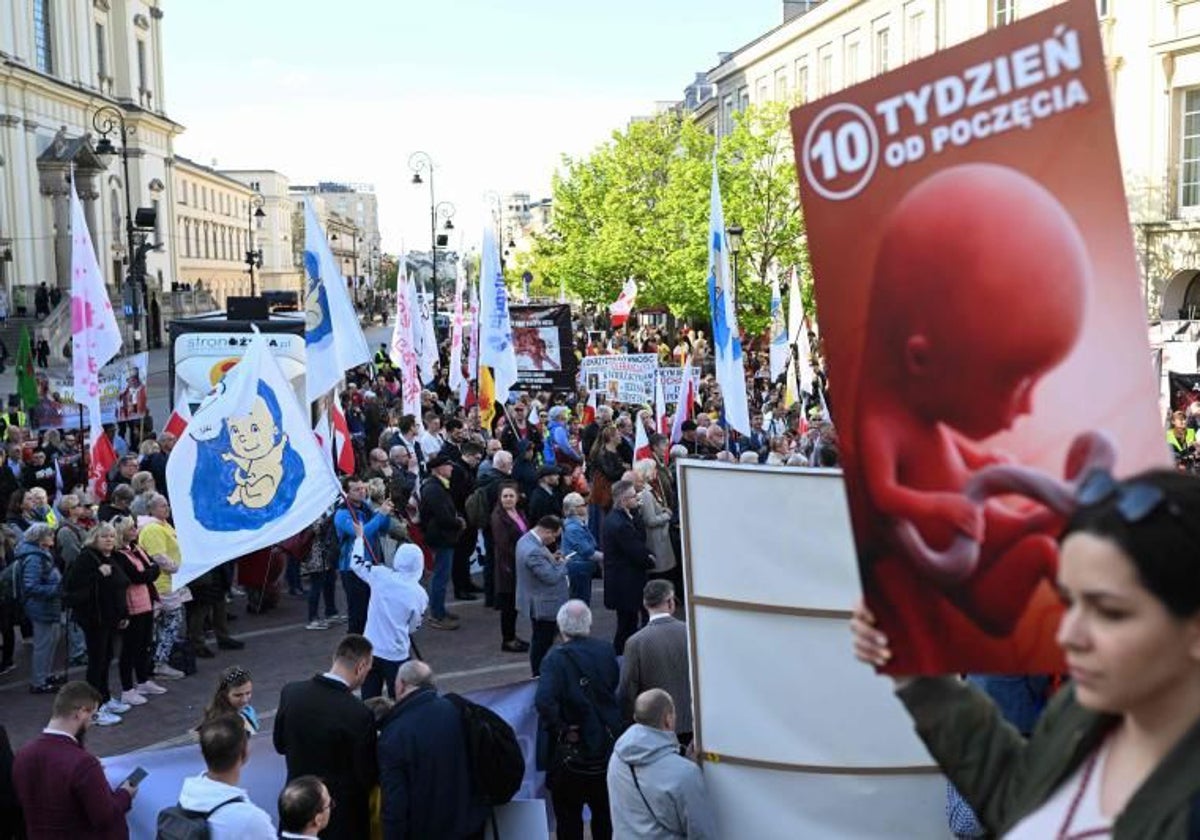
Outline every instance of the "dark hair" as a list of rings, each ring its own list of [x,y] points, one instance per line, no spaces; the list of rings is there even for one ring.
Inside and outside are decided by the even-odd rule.
[[[536,524],[536,526],[546,531],[557,532],[562,530],[563,524],[561,518],[551,513],[540,518]]]
[[[280,830],[297,834],[316,819],[323,807],[322,789],[324,785],[321,779],[314,775],[304,775],[296,778],[289,782],[280,793],[277,806],[280,820]]]
[[[1068,522],[1063,538],[1074,533],[1084,533],[1115,542],[1131,560],[1144,587],[1177,618],[1191,618],[1200,610],[1200,479],[1168,470],[1153,470],[1138,474],[1120,483],[1122,489],[1135,485],[1147,485],[1163,492],[1164,500],[1144,518],[1134,523],[1127,522],[1119,507],[1120,493],[1114,494],[1099,503],[1079,508]]]
[[[9,500],[8,509],[8,516],[19,516],[23,515],[23,504],[27,491],[21,487],[11,492]]]
[[[245,753],[248,737],[242,716],[234,714],[223,714],[203,723],[199,728],[199,738],[201,751],[208,769],[214,772],[227,772],[238,765]]]
[[[456,417],[451,417],[445,421],[444,429],[447,433],[461,429],[464,425],[462,420]]]
[[[203,721],[206,722],[222,715],[241,713],[230,702],[227,696],[229,690],[246,684],[252,681],[250,672],[240,666],[230,666],[223,670],[211,701],[204,711]]]
[[[401,416],[397,424],[399,431],[406,434],[412,430],[416,425],[416,419],[414,415],[410,414],[406,414]]]
[[[100,693],[88,683],[83,681],[71,681],[62,686],[55,695],[52,708],[52,716],[57,718],[66,717],[81,709],[99,706],[103,699]]]
[[[654,579],[646,583],[643,590],[643,605],[647,608],[656,608],[666,603],[667,600],[675,595],[673,584],[669,581],[661,579]]]
[[[460,451],[463,456],[474,455],[483,456],[485,452],[484,447],[473,441],[464,441],[460,448]]]
[[[500,503],[500,497],[505,490],[511,489],[516,493],[519,501],[521,493],[519,484],[517,482],[509,480],[499,482],[497,489],[496,503],[498,507]]]
[[[373,647],[370,641],[360,634],[347,634],[338,644],[334,656],[335,660],[353,666],[372,655]]]

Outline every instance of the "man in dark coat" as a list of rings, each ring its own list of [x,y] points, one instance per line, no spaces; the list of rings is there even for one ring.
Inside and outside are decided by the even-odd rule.
[[[482,828],[487,812],[472,798],[472,780],[461,714],[454,702],[438,695],[431,667],[418,660],[410,660],[400,666],[395,684],[396,704],[381,721],[378,745],[383,835],[394,840],[441,838],[452,840],[476,836]]]
[[[452,459],[454,466],[449,488],[458,514],[467,524],[463,529],[455,545],[451,575],[455,599],[469,601],[477,600],[477,593],[483,591],[472,582],[470,574],[470,561],[477,543],[478,530],[467,521],[466,500],[476,488],[476,474],[483,456],[483,447],[471,441],[463,441],[460,446],[448,436],[441,453]],[[447,424],[457,423],[457,429],[461,432],[461,421],[451,417]]]
[[[426,462],[430,475],[421,486],[419,509],[421,528],[426,545],[434,554],[434,566],[430,583],[430,618],[425,624],[431,628],[453,630],[458,628],[457,617],[450,615],[445,608],[445,595],[452,567],[455,548],[465,526],[465,521],[459,514],[449,487],[455,464],[446,456],[439,453]]]
[[[582,808],[585,803],[591,811],[591,836],[596,840],[609,840],[612,834],[607,788],[604,772],[577,772],[606,766],[616,739],[621,733],[620,709],[616,698],[619,670],[616,657],[610,644],[590,637],[592,618],[591,610],[582,601],[569,600],[559,610],[555,621],[565,643],[550,650],[541,663],[535,702],[539,720],[537,755],[538,769],[547,770],[546,785],[551,790],[556,821],[556,836],[562,840],[583,840]],[[583,767],[562,766],[555,757],[555,745],[562,739],[577,741]]]
[[[536,522],[545,516],[555,516],[561,519],[563,515],[562,504],[562,497],[559,492],[562,478],[560,468],[554,465],[540,467],[537,474],[537,484],[528,500],[527,506],[530,522]]]
[[[602,530],[602,550],[604,554],[604,605],[617,613],[617,624],[613,645],[617,655],[623,654],[625,641],[638,629],[642,606],[642,594],[647,578],[647,571],[653,568],[654,560],[646,545],[645,530],[636,512],[639,506],[638,495],[632,482],[623,480],[613,484],[613,508],[606,517]]]
[[[375,715],[352,693],[360,688],[371,668],[373,659],[371,643],[362,636],[350,634],[343,638],[336,651],[330,671],[307,680],[288,683],[282,690],[273,730],[274,748],[286,758],[288,781],[309,774],[321,777],[337,805],[323,834],[324,840],[356,840],[370,835],[369,794],[377,779]]]

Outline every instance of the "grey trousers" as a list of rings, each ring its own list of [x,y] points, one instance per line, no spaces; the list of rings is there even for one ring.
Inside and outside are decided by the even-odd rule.
[[[61,633],[61,622],[43,622],[33,621],[33,640],[32,673],[31,686],[44,686],[54,672],[53,667],[54,659]]]

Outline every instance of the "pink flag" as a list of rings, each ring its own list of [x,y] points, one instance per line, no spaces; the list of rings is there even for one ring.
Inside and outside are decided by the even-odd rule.
[[[633,308],[637,296],[638,288],[635,280],[630,277],[626,282],[618,298],[610,307],[611,324],[614,329],[623,325],[628,318]]]
[[[414,344],[413,327],[415,314],[411,306],[410,281],[406,275],[405,266],[405,255],[401,254],[399,259],[400,273],[397,280],[396,317],[389,355],[394,364],[398,367],[401,377],[402,410],[404,414],[411,414],[420,419],[421,415],[421,381],[417,370],[418,364],[416,348]]]
[[[463,374],[462,358],[463,332],[463,302],[465,271],[459,271],[456,279],[454,309],[451,324],[451,335],[449,369],[449,387],[459,393],[460,403],[465,402],[466,392],[468,384],[467,378]]]
[[[89,421],[93,430],[101,428],[99,370],[115,356],[121,347],[121,339],[112,306],[109,300],[81,203],[72,181],[70,197],[71,227],[71,307],[73,372],[76,402],[88,409]]]

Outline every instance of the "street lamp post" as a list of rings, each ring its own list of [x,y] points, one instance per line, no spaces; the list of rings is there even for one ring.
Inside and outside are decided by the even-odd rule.
[[[732,299],[734,311],[736,312],[738,297],[739,265],[738,266],[739,254],[741,249],[744,231],[740,225],[734,224],[727,229],[727,235],[730,252],[733,258],[733,280]]]
[[[437,270],[437,251],[439,243],[439,236],[437,232],[439,218],[444,220],[444,230],[453,230],[454,226],[451,220],[455,213],[455,206],[447,201],[437,202],[434,184],[434,162],[426,152],[418,151],[412,154],[409,159],[410,170],[413,172],[412,183],[418,185],[425,183],[422,173],[428,178],[430,201],[431,259],[431,280],[433,288],[432,310],[435,323],[436,323],[439,307],[438,275]]]
[[[128,148],[129,136],[135,132],[135,127],[128,126],[120,109],[109,104],[98,109],[93,115],[92,121],[94,129],[102,136],[94,151],[106,167],[117,152],[108,136],[114,132],[119,132],[121,141],[120,156],[122,162],[125,203],[126,259],[127,268],[126,285],[131,303],[131,311],[128,316],[132,336],[134,353],[140,352],[140,340],[138,326],[138,311],[145,311],[146,335],[147,344],[150,338],[149,321],[149,308],[146,304],[144,272],[141,272],[141,283],[139,288],[139,263],[144,261],[145,250],[137,245],[132,208]]]
[[[257,297],[257,292],[255,278],[255,267],[262,268],[262,249],[254,249],[254,223],[256,218],[260,220],[266,216],[264,209],[265,199],[263,195],[257,191],[253,191],[248,203],[248,228],[247,247],[245,259],[250,277],[251,297]]]

